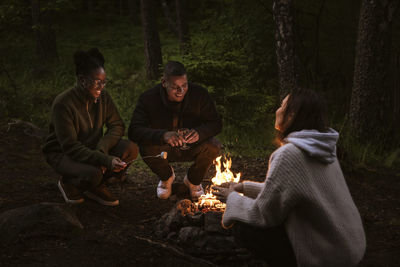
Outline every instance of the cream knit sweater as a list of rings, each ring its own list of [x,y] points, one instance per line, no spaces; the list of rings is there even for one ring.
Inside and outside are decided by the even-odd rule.
[[[249,182],[244,182],[244,197],[235,192],[230,193],[227,200],[227,207],[222,220],[223,225],[228,227],[236,221],[269,228],[283,223],[295,253],[298,266],[344,267],[357,265],[364,255],[366,244],[365,236],[360,216],[350,194],[336,156],[336,142],[339,135],[331,128],[328,133],[307,130],[290,134],[286,139],[287,143],[278,149],[271,155],[266,179],[263,183]]]

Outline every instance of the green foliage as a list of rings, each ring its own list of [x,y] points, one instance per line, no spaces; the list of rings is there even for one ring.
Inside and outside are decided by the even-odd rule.
[[[23,0],[16,0],[12,1],[3,1],[0,5],[0,31],[4,31],[11,28],[14,29],[21,26],[21,25],[25,24],[30,15],[29,10]]]
[[[336,126],[340,134],[338,145],[338,156],[343,164],[345,164],[347,169],[352,169],[361,168],[369,170],[375,169],[379,167],[398,169],[400,165],[400,143],[393,140],[377,139],[373,141],[367,141],[362,143],[356,139],[347,120],[343,120],[341,124]]]
[[[271,0],[207,0],[189,3],[190,14],[191,52],[185,56],[181,55],[177,38],[167,30],[166,23],[159,23],[164,64],[168,60],[180,60],[187,66],[189,80],[202,85],[209,90],[223,118],[224,124],[223,131],[219,136],[227,152],[233,155],[265,156],[274,150],[274,131],[275,109],[278,103],[278,87]],[[0,30],[5,33],[0,48],[1,57],[0,90],[0,118],[17,118],[32,122],[43,128],[47,127],[50,116],[51,103],[56,95],[75,85],[75,79],[72,55],[77,50],[98,47],[105,57],[107,74],[109,81],[106,88],[113,98],[127,126],[139,95],[159,81],[148,81],[145,76],[142,27],[133,23],[131,18],[118,15],[118,3],[103,0],[97,1],[91,13],[82,8],[84,3],[79,0],[68,1],[64,0],[54,1],[43,10],[58,14],[55,18],[59,62],[37,75],[38,71],[45,68],[36,61],[35,42],[31,24],[29,3],[23,0],[8,0],[0,5]],[[317,16],[323,0],[312,2],[296,1],[295,12],[297,24],[296,33],[297,48],[300,58],[304,85],[322,91],[327,97],[335,121],[343,122],[349,102],[356,35],[358,3],[349,3],[343,0],[336,3],[327,1],[319,21],[319,34],[317,39]],[[341,158],[350,165],[367,167],[384,163],[390,168],[399,165],[399,144],[392,149],[377,143],[357,144],[345,122],[335,126],[341,133],[338,152]],[[390,140],[383,140],[387,145]]]

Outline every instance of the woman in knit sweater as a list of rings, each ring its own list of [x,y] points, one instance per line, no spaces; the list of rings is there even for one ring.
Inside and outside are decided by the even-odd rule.
[[[233,230],[238,241],[249,248],[255,254],[262,257],[270,266],[330,266],[335,267],[356,266],[364,255],[366,244],[365,236],[360,215],[352,199],[336,156],[336,145],[339,135],[336,131],[326,126],[325,113],[325,103],[314,91],[300,90],[287,95],[276,113],[275,127],[279,132],[278,137],[282,145],[271,155],[266,180],[261,183],[247,181],[237,184],[231,184],[227,187],[214,187],[216,195],[227,204],[222,223],[224,227],[230,227],[234,225]]]

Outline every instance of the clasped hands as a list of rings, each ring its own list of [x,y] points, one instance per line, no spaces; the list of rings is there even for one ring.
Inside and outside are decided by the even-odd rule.
[[[226,201],[230,193],[233,192],[243,193],[243,183],[239,183],[231,182],[229,183],[225,183],[219,186],[212,186],[212,189],[215,191],[211,192],[217,197],[217,199],[224,203],[226,203]]]
[[[199,135],[197,131],[193,129],[191,129],[183,136],[179,135],[177,132],[173,131],[168,131],[164,133],[163,138],[164,142],[168,144],[173,147],[179,147],[184,145],[184,143],[185,143],[189,144],[197,142],[199,139]]]

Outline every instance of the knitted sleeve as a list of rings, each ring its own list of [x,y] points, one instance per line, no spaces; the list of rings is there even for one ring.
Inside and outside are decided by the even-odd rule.
[[[243,194],[248,197],[253,198],[253,199],[256,198],[263,188],[264,187],[264,183],[248,181],[244,181],[243,184]]]
[[[242,196],[233,191],[228,197],[226,210],[223,217],[222,223],[224,227],[230,227],[235,221],[239,221],[257,226],[266,227],[270,227],[278,225],[284,222],[292,208],[295,206],[298,198],[297,187],[293,186],[293,182],[301,175],[301,171],[296,170],[297,164],[292,162],[292,157],[283,149],[278,149],[271,157],[270,166],[268,171],[266,180],[263,184],[263,188],[255,199],[246,196]]]

